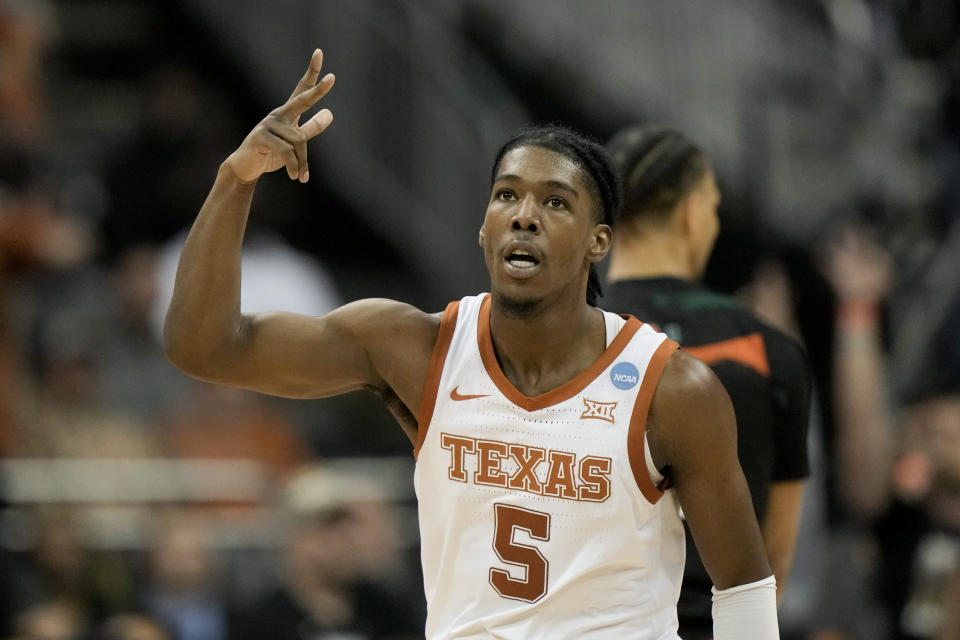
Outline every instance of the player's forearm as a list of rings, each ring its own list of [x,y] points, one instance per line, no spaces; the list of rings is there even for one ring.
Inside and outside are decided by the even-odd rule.
[[[165,349],[170,360],[189,373],[200,376],[217,364],[215,360],[229,353],[232,343],[237,340],[241,328],[240,294],[242,242],[255,185],[241,183],[232,170],[225,164],[220,167],[214,184],[195,221],[187,238],[179,261],[173,295],[166,317],[164,329]]]

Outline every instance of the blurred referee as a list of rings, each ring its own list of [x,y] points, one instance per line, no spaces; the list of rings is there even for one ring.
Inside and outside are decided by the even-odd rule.
[[[616,241],[611,252],[607,290],[601,305],[612,312],[628,313],[666,333],[687,351],[711,366],[732,399],[738,427],[738,453],[762,531],[768,557],[776,578],[779,599],[790,571],[804,483],[809,471],[806,446],[811,384],[806,354],[796,341],[758,319],[735,298],[710,291],[699,284],[719,229],[717,209],[721,198],[709,159],[698,147],[676,130],[636,126],[619,132],[608,145],[624,184],[624,206],[615,230]],[[678,609],[681,637],[692,640],[712,638],[710,582],[687,527],[687,561]]]

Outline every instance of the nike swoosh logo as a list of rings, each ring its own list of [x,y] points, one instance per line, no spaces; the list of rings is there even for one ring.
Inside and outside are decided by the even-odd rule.
[[[450,396],[451,400],[457,401],[461,401],[480,398],[489,396],[489,394],[479,394],[463,395],[458,392],[458,386],[450,391]]]

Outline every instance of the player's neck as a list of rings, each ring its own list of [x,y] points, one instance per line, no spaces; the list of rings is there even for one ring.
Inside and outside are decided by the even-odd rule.
[[[611,251],[607,279],[611,282],[629,279],[661,277],[674,277],[693,280],[698,277],[691,265],[689,251],[684,241],[669,233],[660,233],[651,231],[640,234],[625,233],[617,235]]]
[[[544,309],[525,317],[516,317],[498,311],[495,304],[491,310],[491,337],[500,367],[510,382],[523,394],[531,397],[553,390],[578,375],[598,358],[606,347],[606,330],[602,312],[586,304],[581,297],[575,304],[560,303],[545,305]]]

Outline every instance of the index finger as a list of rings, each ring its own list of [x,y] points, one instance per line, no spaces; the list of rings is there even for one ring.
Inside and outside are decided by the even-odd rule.
[[[288,101],[294,98],[315,85],[321,69],[322,68],[323,56],[322,50],[318,48],[314,51],[312,55],[306,71],[293,91]]]

